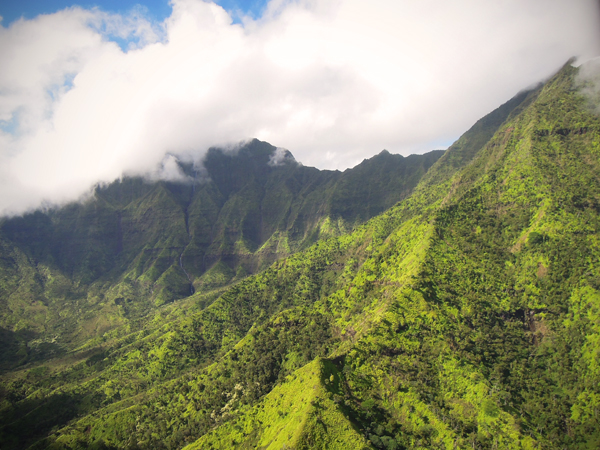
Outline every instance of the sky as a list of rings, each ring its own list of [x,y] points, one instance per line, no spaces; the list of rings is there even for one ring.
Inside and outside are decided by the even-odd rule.
[[[168,0],[146,0],[141,2],[134,0],[104,0],[100,2],[88,1],[73,2],[62,0],[21,0],[17,1],[4,0],[0,1],[0,15],[4,20],[4,26],[8,26],[14,21],[21,18],[32,19],[41,14],[51,14],[75,5],[87,9],[97,8],[114,13],[126,14],[133,8],[141,8],[145,10],[145,15],[152,20],[161,22],[171,16],[172,8]],[[215,3],[227,10],[235,23],[241,23],[241,19],[245,16],[249,16],[255,19],[261,16],[266,7],[267,0],[220,0]]]
[[[55,0],[0,1],[0,181],[0,215],[12,215],[75,200],[90,192],[91,187],[132,173],[174,179],[178,160],[199,161],[210,146],[229,146],[255,137],[291,151],[299,162],[322,169],[346,169],[384,150],[405,155],[447,147],[476,121],[522,90],[550,77],[571,57],[577,57],[577,64],[600,56],[600,6],[597,0],[369,0],[320,0],[222,1],[180,0],[71,2]]]

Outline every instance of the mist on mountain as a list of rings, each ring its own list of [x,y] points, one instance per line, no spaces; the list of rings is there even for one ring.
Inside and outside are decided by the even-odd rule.
[[[577,84],[580,92],[588,98],[588,105],[591,110],[595,111],[596,114],[600,114],[600,58],[595,58],[581,65],[577,78]]]
[[[598,54],[600,47],[597,1],[506,0],[500,3],[471,0],[417,2],[380,0],[331,2],[327,0],[271,2],[263,17],[234,24],[228,12],[214,3],[197,0],[174,0],[172,15],[158,24],[138,10],[122,15],[77,6],[0,27],[0,214],[18,215],[46,205],[63,205],[89,192],[97,183],[109,183],[125,175],[153,173],[168,153],[182,159],[188,151],[202,157],[209,148],[254,137],[291,150],[301,163],[323,169],[346,169],[383,149],[405,155],[447,147],[474,122],[522,89],[551,75],[572,54],[587,58]]]

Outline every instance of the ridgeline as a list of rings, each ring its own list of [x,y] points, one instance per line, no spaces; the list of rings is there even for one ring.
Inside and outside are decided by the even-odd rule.
[[[575,87],[576,68],[568,65],[541,87],[523,92],[479,121],[444,153],[402,158],[383,153],[342,174],[301,167],[287,153],[279,167],[269,163],[276,149],[256,140],[235,156],[214,149],[205,160],[211,182],[192,184],[147,183],[129,178],[99,190],[90,202],[2,223],[2,319],[6,340],[0,410],[1,448],[103,449],[278,449],[549,448],[589,449],[600,447],[600,121]],[[81,232],[68,231],[74,249],[52,237],[61,223],[73,226],[85,218],[91,219]],[[246,153],[252,161],[262,161],[252,168],[242,159]],[[189,297],[190,281],[196,292]]]

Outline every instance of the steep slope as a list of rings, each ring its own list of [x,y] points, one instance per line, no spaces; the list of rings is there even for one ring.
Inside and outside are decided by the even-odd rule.
[[[332,362],[317,359],[286,377],[283,383],[277,386],[250,410],[245,412],[236,420],[231,421],[209,433],[195,443],[184,448],[191,450],[209,448],[218,449],[251,448],[278,449],[285,448],[308,449],[367,449],[372,448],[338,407],[333,399],[342,392],[339,385],[341,378]],[[229,410],[243,389],[242,385],[237,385],[228,402],[222,409]]]
[[[240,408],[232,408],[233,417],[245,408],[252,407],[278,383],[319,356],[337,356],[328,363],[335,364],[344,393],[334,399],[340,414],[357,424],[375,445],[397,446],[396,437],[375,397],[369,398],[357,388],[350,362],[345,363],[346,356],[365,339],[378,339],[376,334],[369,334],[417,275],[428,248],[427,239],[432,233],[431,218],[452,184],[450,176],[461,168],[459,164],[450,169],[438,163],[432,170],[435,176],[419,187],[413,197],[349,235],[324,241],[238,284],[207,308],[196,312],[193,307],[180,312],[181,302],[169,308],[170,314],[157,314],[131,333],[122,332],[96,349],[90,347],[78,357],[88,360],[84,363],[69,363],[41,375],[18,376],[10,383],[2,418],[7,425],[1,430],[8,441],[10,435],[21,445],[35,436],[42,437],[55,427],[80,418],[40,443],[38,447],[75,448],[93,443],[118,447],[176,448],[204,434],[231,417],[226,406],[237,385],[243,386],[243,394],[238,399]],[[494,112],[495,121],[485,120],[490,136],[521,103],[531,101],[534,93]],[[448,153],[458,153],[482,131],[478,123]],[[53,402],[68,401],[67,417],[56,417],[48,413]],[[345,421],[339,421],[343,429],[330,429],[311,445],[325,445],[329,435],[344,434]],[[34,405],[38,415],[35,422],[25,419],[15,421],[14,417],[37,417],[26,413]],[[357,385],[365,389],[373,383],[367,378]],[[43,392],[34,403],[29,403],[34,392]],[[30,430],[25,436],[18,433],[23,429]]]
[[[5,348],[0,367],[31,361],[43,354],[38,348],[63,351],[88,338],[100,335],[169,302],[235,282],[320,239],[351,229],[405,197],[442,152],[404,157],[384,152],[345,172],[321,171],[298,164],[290,153],[255,140],[234,151],[211,149],[206,156],[201,169],[190,164],[180,164],[187,178],[181,182],[150,182],[141,178],[127,177],[95,190],[93,197],[84,202],[45,212],[38,211],[23,217],[2,220],[0,234],[3,250],[0,296],[0,323]]]
[[[349,413],[377,448],[447,448],[466,447],[499,448],[597,448],[600,444],[598,405],[600,378],[597,342],[600,323],[600,294],[597,280],[600,250],[598,246],[600,182],[600,121],[585,108],[585,101],[573,87],[576,70],[568,65],[542,89],[529,94],[470,164],[443,184],[431,185],[441,173],[450,171],[442,159],[409,200],[369,224],[374,230],[368,256],[353,281],[325,299],[328,307],[346,337],[350,332],[353,343],[346,348],[343,342],[332,354],[343,360],[344,396]],[[363,320],[345,317],[342,305],[361,304],[369,311],[370,327]],[[376,229],[385,229],[386,217],[404,217],[397,228],[378,241]],[[446,157],[464,156],[465,146],[459,142]],[[443,197],[436,194],[444,184],[449,188]]]
[[[7,448],[137,448],[180,448],[195,441],[194,447],[293,445],[297,448],[329,448],[337,441],[383,449],[416,448],[597,448],[599,444],[600,356],[596,350],[600,332],[600,295],[598,282],[600,211],[600,119],[589,112],[573,81],[578,70],[568,65],[542,87],[518,97],[476,124],[430,169],[410,197],[346,235],[326,239],[233,286],[214,301],[188,300],[166,307],[127,330],[116,330],[106,342],[91,343],[69,362],[62,360],[5,378],[0,418],[0,438]],[[51,414],[57,404],[62,415]]]
[[[598,209],[594,207],[600,191],[598,165],[599,121],[583,107],[584,101],[573,88],[574,68],[567,66],[543,88],[527,108],[506,122],[467,168],[453,177],[449,192],[431,215],[414,219],[423,225],[422,244],[428,246],[416,275],[399,290],[375,287],[374,296],[381,299],[394,295],[379,324],[344,356],[348,375],[348,395],[379,410],[379,417],[370,417],[364,407],[355,409],[367,429],[387,422],[383,435],[393,436],[399,446],[511,448],[596,448],[599,444],[597,406],[598,354],[590,351],[598,330],[597,266],[600,255],[597,243],[599,224]],[[381,257],[371,272],[381,286],[397,280],[396,264],[390,264],[388,244],[396,245],[393,233],[380,251]],[[417,201],[422,191],[418,188],[411,201]]]

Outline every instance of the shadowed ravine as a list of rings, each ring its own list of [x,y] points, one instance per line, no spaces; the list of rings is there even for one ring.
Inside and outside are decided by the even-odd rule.
[[[190,199],[187,205],[185,206],[184,211],[185,228],[188,240],[188,245],[190,244],[192,239],[190,234],[189,223],[189,207],[192,201],[195,190],[196,177],[197,171],[194,171],[194,180],[192,184],[192,191]],[[190,295],[194,295],[195,291],[191,277],[185,269],[183,265],[182,259],[185,247],[179,255],[179,266],[183,271],[190,284]]]

